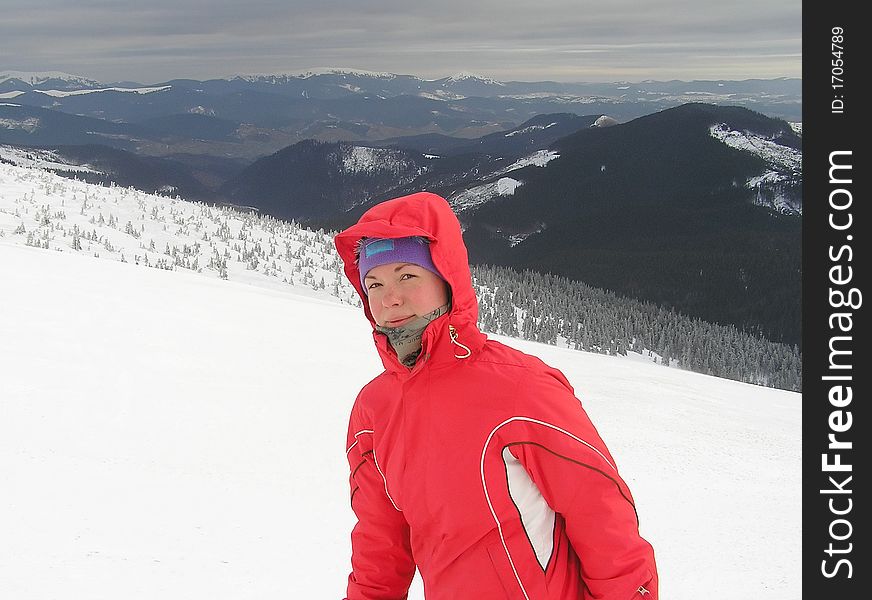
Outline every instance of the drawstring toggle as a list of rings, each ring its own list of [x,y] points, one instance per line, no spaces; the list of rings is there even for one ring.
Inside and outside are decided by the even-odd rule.
[[[455,358],[459,359],[463,359],[468,358],[471,354],[471,350],[466,346],[457,340],[457,333],[456,329],[453,325],[449,324],[449,334],[451,342],[452,343],[464,349],[466,354],[459,355],[456,353],[454,354]]]

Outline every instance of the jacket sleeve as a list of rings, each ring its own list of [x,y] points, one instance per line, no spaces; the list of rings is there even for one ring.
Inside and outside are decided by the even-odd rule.
[[[567,536],[580,561],[582,577],[591,597],[603,600],[658,600],[658,578],[652,545],[640,535],[635,503],[628,487],[620,475],[608,450],[562,373],[551,370],[542,376],[529,379],[530,387],[524,401],[533,418],[521,422],[506,445],[508,450],[523,466],[549,506],[564,518]]]
[[[352,571],[349,575],[346,600],[403,600],[407,598],[409,587],[415,572],[415,564],[412,557],[409,528],[403,514],[394,504],[388,493],[385,481],[378,466],[373,447],[373,430],[362,423],[355,406],[349,423],[347,456],[350,468],[351,506],[358,520],[351,533],[352,549]]]

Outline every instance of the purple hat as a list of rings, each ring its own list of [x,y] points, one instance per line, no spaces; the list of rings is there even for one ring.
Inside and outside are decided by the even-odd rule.
[[[373,268],[386,264],[397,262],[402,262],[415,264],[430,271],[441,278],[444,279],[432,262],[428,239],[418,236],[413,237],[391,238],[364,238],[360,240],[358,262],[361,287],[366,295],[365,275]]]

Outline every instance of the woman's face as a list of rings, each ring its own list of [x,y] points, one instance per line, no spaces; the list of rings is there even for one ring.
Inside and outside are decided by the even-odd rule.
[[[375,267],[368,272],[364,281],[368,297],[369,308],[377,324],[384,327],[400,327],[415,317],[428,314],[448,302],[448,287],[445,281],[430,271],[412,263],[395,262]]]

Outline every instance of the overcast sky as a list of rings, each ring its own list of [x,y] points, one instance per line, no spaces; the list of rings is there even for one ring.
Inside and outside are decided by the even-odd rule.
[[[0,71],[62,71],[107,82],[127,80],[156,83],[179,77],[203,79],[255,73],[296,73],[315,68],[337,67],[415,75],[433,79],[465,71],[501,80],[618,81],[801,77],[801,41],[802,5],[800,0],[559,0],[442,0],[435,2],[388,0],[97,0],[0,0]]]

